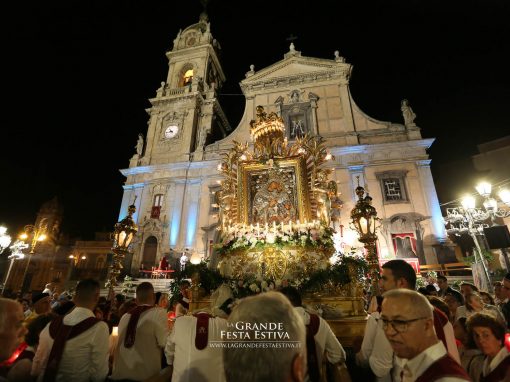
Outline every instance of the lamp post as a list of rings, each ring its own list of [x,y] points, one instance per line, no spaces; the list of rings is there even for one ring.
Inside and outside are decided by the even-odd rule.
[[[483,269],[483,275],[487,290],[492,291],[492,286],[488,269],[482,253],[482,246],[479,240],[479,236],[484,235],[484,229],[494,225],[496,218],[502,218],[510,216],[510,210],[499,208],[498,201],[491,196],[492,190],[492,185],[487,182],[481,182],[475,187],[480,196],[484,199],[482,204],[484,208],[476,207],[476,198],[471,195],[465,195],[461,200],[461,207],[454,207],[445,209],[447,214],[445,220],[448,226],[446,230],[448,234],[455,234],[468,233],[474,241],[475,247],[474,256],[475,260],[475,264],[481,264]],[[503,189],[498,193],[504,204],[510,205],[510,191]],[[506,267],[510,270],[510,264],[507,254],[503,251]]]
[[[0,295],[3,295],[6,286],[8,282],[11,271],[15,260],[20,260],[24,258],[25,256],[23,252],[22,251],[29,246],[29,245],[20,240],[18,240],[10,247],[11,251],[11,255],[7,258],[11,260],[10,261],[10,262],[7,274],[5,280],[3,284],[1,293]]]
[[[131,216],[136,212],[135,204],[128,206],[128,215],[114,226],[113,239],[113,245],[112,250],[113,254],[113,260],[111,265],[110,265],[108,278],[106,286],[110,291],[109,295],[111,296],[114,287],[118,285],[117,278],[121,272],[122,264],[126,254],[130,252],[129,246],[138,229]]]
[[[6,234],[7,230],[7,228],[3,226],[0,226],[0,254],[9,246],[11,242],[11,238],[10,236]]]
[[[24,232],[18,237],[23,241],[27,239],[32,235],[30,246],[30,251],[28,256],[26,265],[24,271],[21,284],[21,288],[23,288],[26,276],[32,256],[34,255],[37,244],[47,239],[47,228],[46,219],[42,219],[38,226],[30,225],[26,225],[24,228]]]
[[[379,295],[379,290],[378,283],[380,272],[378,257],[376,249],[376,245],[377,237],[376,233],[377,211],[372,205],[372,199],[367,193],[365,197],[365,189],[358,185],[355,191],[358,198],[355,206],[351,211],[351,222],[359,236],[358,240],[363,243],[366,251],[366,258],[368,263],[373,293],[375,295]]]

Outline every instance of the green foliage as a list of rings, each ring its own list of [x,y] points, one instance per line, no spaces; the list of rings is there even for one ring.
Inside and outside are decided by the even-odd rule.
[[[307,280],[297,287],[303,293],[310,293],[324,291],[325,288],[336,287],[342,287],[352,282],[358,282],[364,279],[368,271],[368,264],[362,257],[342,256],[340,260],[325,269],[317,271],[311,274]]]
[[[257,278],[256,276],[250,276],[244,279],[229,279],[222,277],[218,271],[209,268],[208,262],[202,262],[196,265],[192,264],[188,264],[183,272],[176,272],[175,276],[170,285],[169,292],[171,296],[170,305],[174,303],[180,294],[179,287],[182,280],[189,279],[198,272],[200,281],[199,287],[203,288],[208,295],[224,283],[228,284],[232,290],[235,298],[240,298],[271,290],[276,290],[281,287],[288,286],[293,286],[300,290],[301,293],[311,293],[315,292],[326,291],[331,288],[340,288],[352,282],[359,282],[364,280],[368,271],[368,265],[363,257],[349,256],[341,256],[337,262],[311,274],[302,276],[292,280],[277,280]]]
[[[169,286],[170,302],[170,307],[180,295],[180,285],[183,280],[188,280],[198,273],[199,277],[199,287],[204,289],[207,294],[209,294],[223,283],[224,279],[217,270],[213,270],[209,268],[209,261],[202,261],[200,264],[194,264],[188,263],[183,271],[178,271],[174,273],[174,277]]]
[[[126,275],[123,282],[122,287],[121,293],[127,297],[131,298],[135,293],[136,290],[133,282],[133,278],[130,278],[132,277]]]
[[[474,264],[477,261],[479,261],[479,256],[478,256],[472,255],[474,256],[467,256],[463,258],[464,262],[470,265]],[[494,261],[493,260],[494,258],[492,252],[487,250],[482,250],[482,257],[488,262]]]

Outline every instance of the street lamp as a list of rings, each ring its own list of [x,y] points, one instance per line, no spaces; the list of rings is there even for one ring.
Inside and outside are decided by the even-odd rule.
[[[2,287],[2,290],[0,295],[3,295],[6,286],[8,282],[11,271],[15,260],[20,260],[24,258],[25,256],[23,252],[22,251],[29,246],[27,244],[20,240],[18,240],[10,247],[11,251],[11,255],[7,258],[10,259],[10,263],[6,277],[4,283]]]
[[[117,278],[120,274],[123,267],[122,264],[126,254],[130,252],[129,246],[138,229],[131,216],[136,212],[135,204],[129,206],[128,211],[128,215],[114,226],[112,251],[114,255],[112,263],[110,266],[108,279],[106,286],[112,291],[114,287],[118,285]]]
[[[372,198],[367,194],[365,196],[365,189],[358,185],[355,192],[358,197],[355,207],[351,211],[351,222],[359,236],[358,240],[363,243],[366,251],[366,258],[368,263],[373,292],[374,294],[378,294],[378,283],[380,271],[378,257],[376,249],[376,243],[377,239],[376,230],[377,229],[376,224],[378,220],[376,209],[372,205]]]
[[[7,228],[3,226],[0,226],[0,254],[9,246],[11,242],[11,238],[10,236],[6,234],[7,230]]]
[[[23,275],[22,280],[21,287],[23,288],[24,283],[31,259],[35,251],[37,244],[47,239],[47,226],[46,219],[42,219],[37,227],[33,225],[26,225],[24,228],[24,232],[18,237],[23,241],[27,239],[32,235],[30,246],[30,250],[29,254]]]
[[[492,291],[492,285],[485,260],[483,259],[482,250],[478,237],[484,234],[484,228],[488,228],[495,223],[496,218],[504,218],[510,216],[510,210],[506,210],[498,207],[498,201],[491,196],[492,192],[492,185],[487,182],[480,182],[475,188],[480,196],[484,199],[482,204],[484,208],[476,207],[476,198],[472,195],[465,195],[461,200],[461,207],[446,208],[446,212],[447,234],[454,234],[468,233],[473,239],[475,246],[474,256],[475,258],[475,264],[482,264],[484,276],[488,291]],[[510,191],[503,189],[499,191],[500,198],[505,204],[510,205]],[[507,269],[510,269],[510,264],[506,252],[502,251],[504,256]]]

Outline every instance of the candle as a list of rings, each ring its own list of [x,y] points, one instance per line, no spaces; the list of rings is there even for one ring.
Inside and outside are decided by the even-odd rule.
[[[119,327],[115,326],[112,328],[112,332],[111,335],[115,337],[118,336],[118,328]]]
[[[258,222],[257,221],[257,226],[256,227],[257,231],[257,235],[261,234],[260,233],[260,227]]]
[[[281,230],[283,234],[284,228],[284,224],[282,220],[281,225]]]
[[[273,232],[276,232],[276,222],[277,221],[273,220]]]

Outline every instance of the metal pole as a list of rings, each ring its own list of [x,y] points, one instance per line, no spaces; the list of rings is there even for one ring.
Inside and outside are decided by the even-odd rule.
[[[4,283],[2,287],[2,290],[0,295],[3,295],[5,290],[5,288],[9,279],[10,274],[15,260],[15,257],[12,257],[11,260],[6,277]]]
[[[478,239],[475,232],[474,231],[473,224],[474,220],[471,215],[470,211],[466,211],[466,215],[468,219],[469,227],[469,231],[470,235],[473,239],[474,243],[475,243],[476,251],[474,251],[475,259],[475,264],[477,263],[476,254],[476,252],[478,252],[482,265],[487,284],[487,287],[490,294],[493,290],[492,285],[488,271],[484,260],[480,244],[479,245]]]
[[[369,270],[371,279],[372,288],[372,292],[374,296],[380,295],[379,282],[378,284],[380,273],[378,257],[377,255],[375,242],[370,242],[365,244],[365,248],[367,252],[367,257],[366,255],[367,262],[369,266]]]
[[[23,288],[25,279],[28,269],[32,256],[32,251],[31,251],[28,256],[27,261],[26,267],[25,267],[21,283],[20,289],[24,292]]]
[[[510,272],[510,261],[508,257],[508,252],[507,254],[506,248],[501,248],[500,250],[503,256],[505,263],[506,269],[507,267],[507,272]]]

